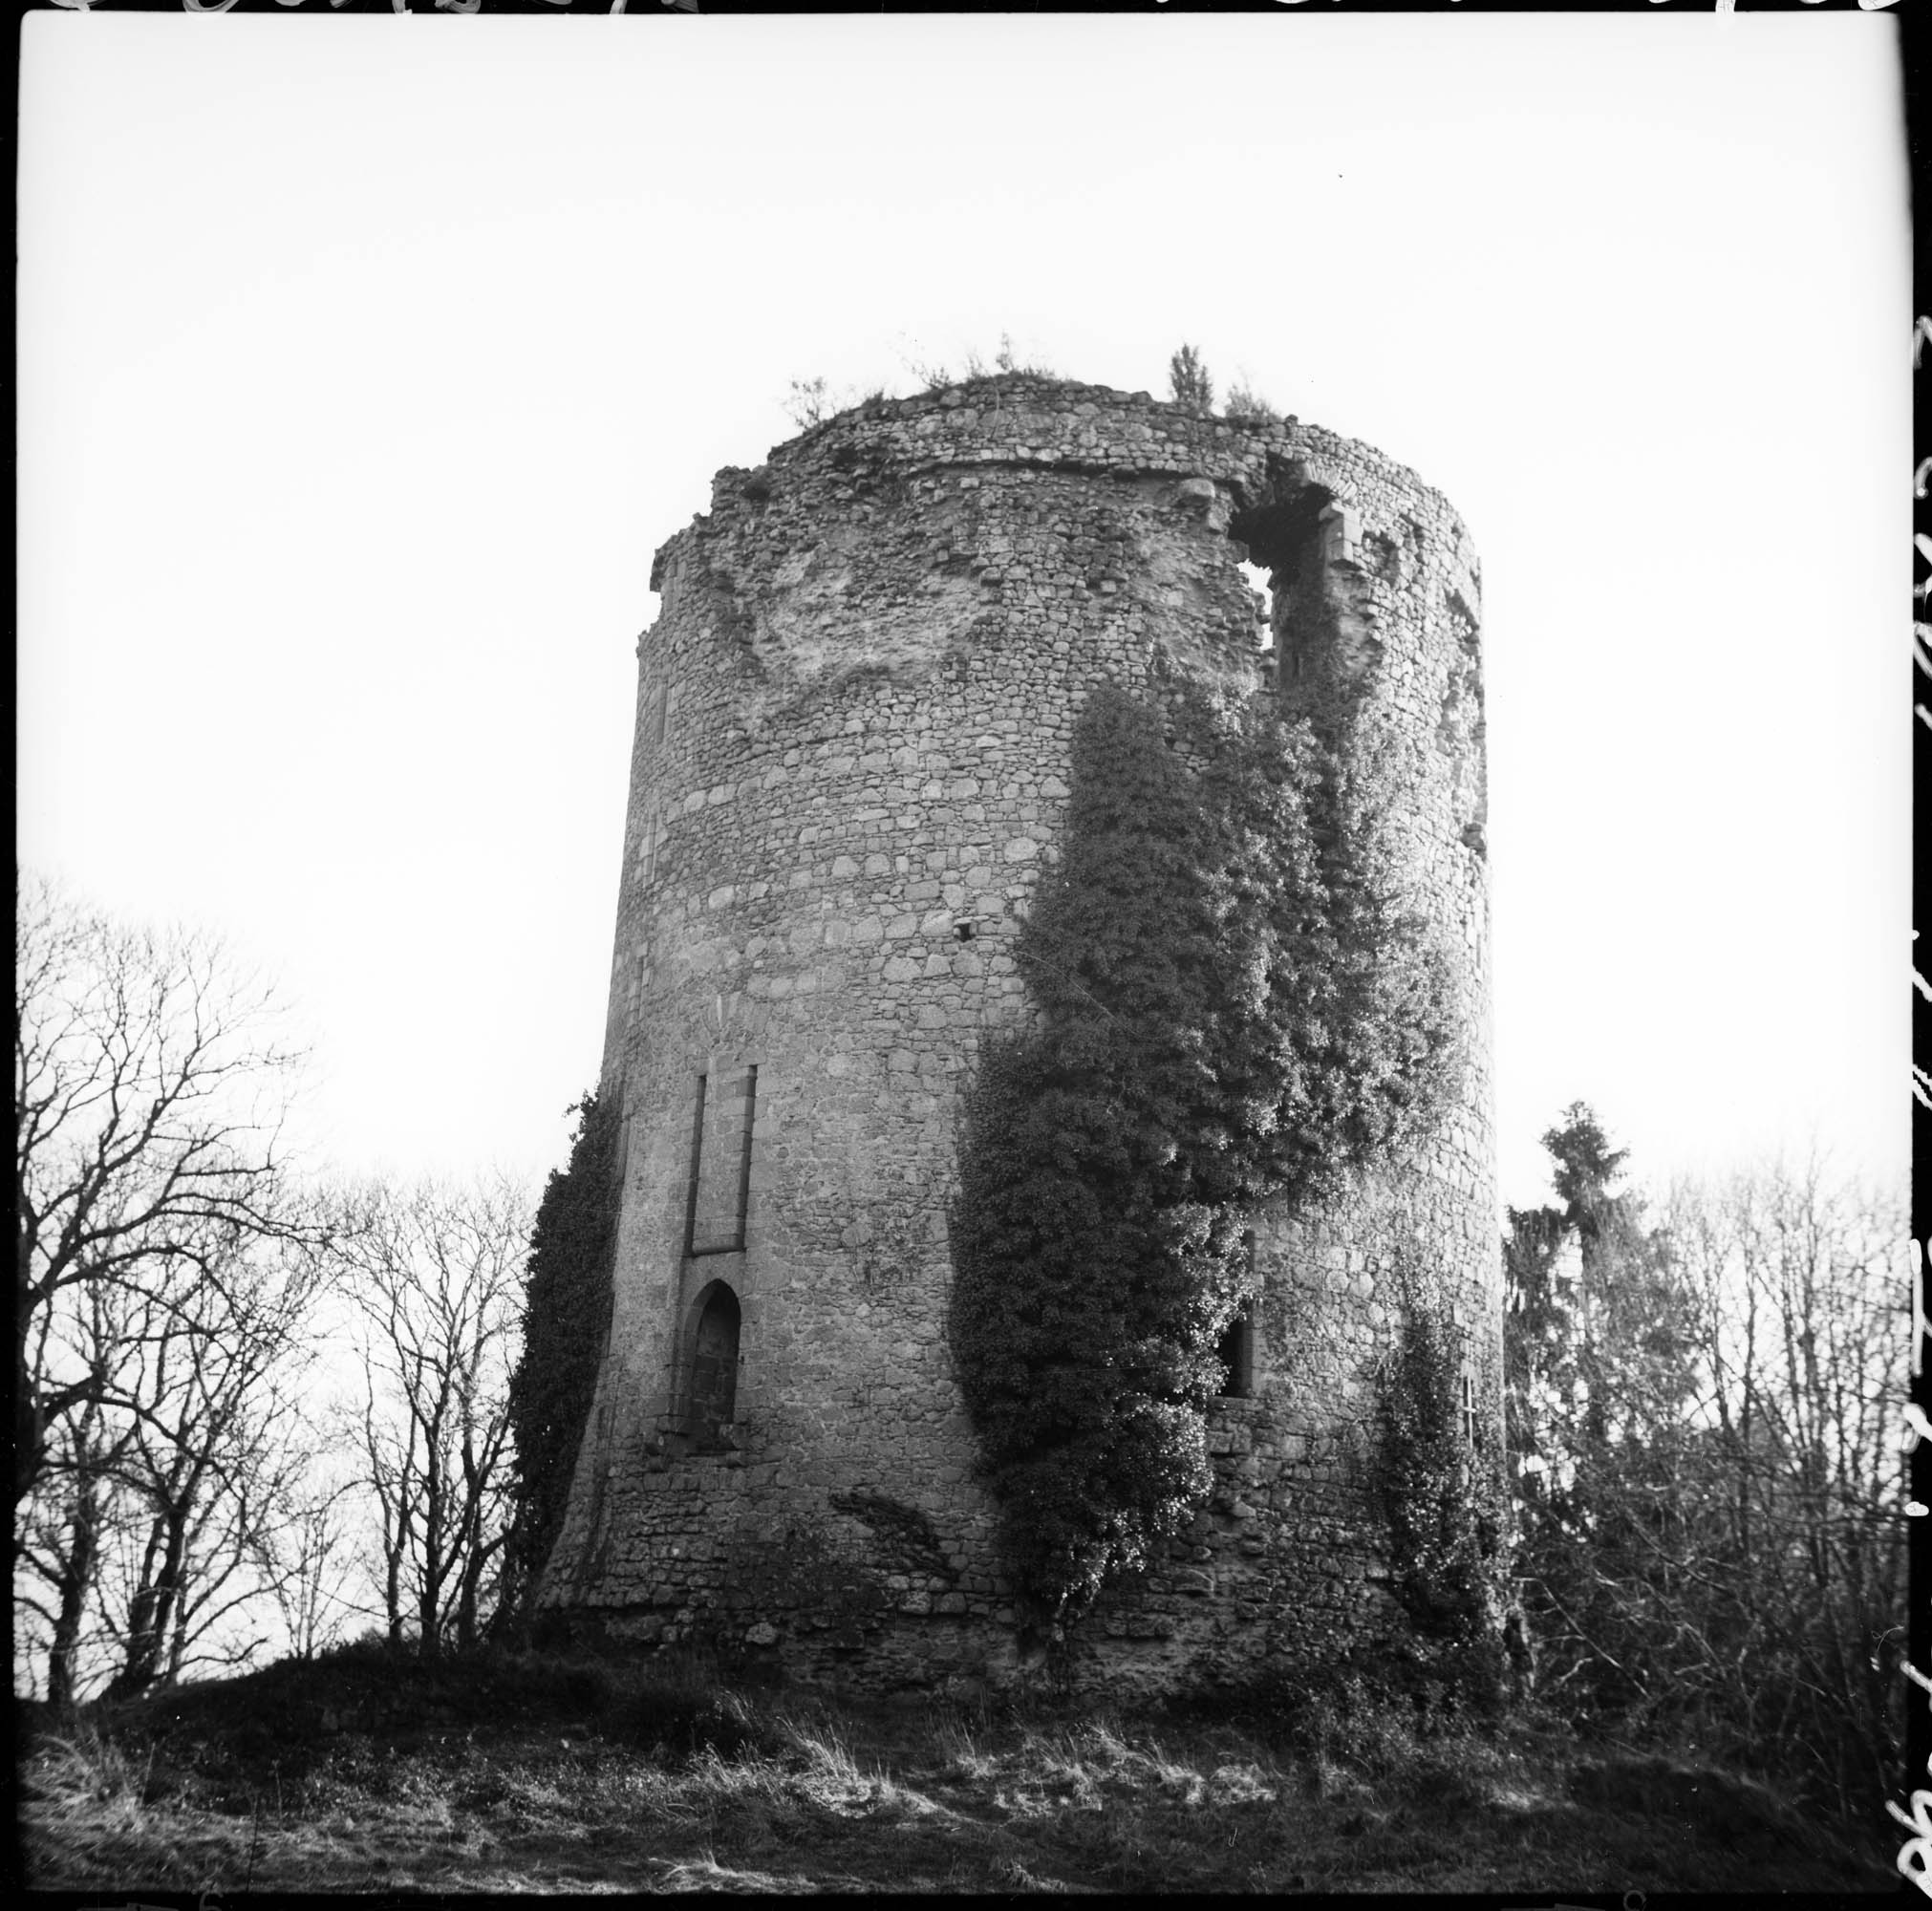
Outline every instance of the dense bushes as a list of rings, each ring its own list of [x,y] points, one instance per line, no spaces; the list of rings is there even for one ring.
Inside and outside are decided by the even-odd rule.
[[[621,1192],[620,1116],[617,1101],[593,1093],[579,1106],[579,1122],[567,1169],[551,1173],[538,1210],[530,1242],[522,1356],[510,1381],[509,1410],[517,1480],[515,1519],[506,1551],[511,1597],[504,1601],[507,1618],[532,1586],[558,1535],[595,1384],[611,1313],[616,1224]]]
[[[1160,701],[1100,688],[1077,722],[1061,862],[1044,873],[1016,952],[1041,1015],[1032,1029],[985,1045],[962,1132],[952,1338],[986,1474],[1002,1506],[1008,1570],[1045,1619],[1076,1618],[1111,1572],[1142,1562],[1208,1487],[1203,1410],[1219,1379],[1213,1351],[1252,1278],[1241,1239],[1248,1206],[1267,1194],[1311,1197],[1432,1106],[1448,1032],[1439,975],[1417,924],[1398,909],[1369,827],[1332,756],[1309,730],[1262,706],[1217,713],[1192,689],[1177,685]]]

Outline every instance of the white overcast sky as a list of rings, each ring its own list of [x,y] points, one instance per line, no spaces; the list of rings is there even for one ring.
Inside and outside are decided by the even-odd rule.
[[[1592,1101],[1646,1177],[1816,1139],[1841,1165],[1901,1175],[1907,1148],[1910,333],[1905,173],[1894,22],[1881,13],[1314,16],[354,18],[310,12],[270,17],[32,15],[25,23],[20,188],[19,855],[114,913],[214,927],[286,987],[315,1044],[305,1132],[314,1161],[399,1173],[554,1166],[599,1059],[623,825],[637,633],[653,618],[652,550],[707,505],[711,474],[789,438],[788,381],[916,390],[912,366],[1015,346],[1071,377],[1160,393],[1173,346],[1192,340],[1216,375],[1408,463],[1461,509],[1484,559],[1499,1145],[1505,1199],[1545,1198],[1538,1136],[1572,1098]]]

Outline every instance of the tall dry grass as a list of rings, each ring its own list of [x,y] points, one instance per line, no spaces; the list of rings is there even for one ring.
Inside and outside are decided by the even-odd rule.
[[[25,1748],[23,1829],[32,1884],[49,1888],[187,1891],[1052,1890],[1180,1891],[1839,1889],[1886,1881],[1885,1854],[1832,1848],[1762,1786],[1650,1753],[1604,1757],[1531,1720],[1482,1728],[1342,1680],[1325,1693],[1234,1694],[1222,1704],[1157,1713],[1036,1704],[869,1707],[800,1692],[750,1693],[719,1685],[704,1667],[494,1655],[430,1669],[374,1654],[181,1692],[164,1702],[43,1724]]]

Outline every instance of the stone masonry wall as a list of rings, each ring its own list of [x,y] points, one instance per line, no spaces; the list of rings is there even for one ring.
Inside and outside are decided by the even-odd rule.
[[[661,548],[653,574],[662,612],[645,637],[603,1079],[624,1105],[626,1166],[611,1344],[545,1599],[642,1642],[703,1637],[813,1675],[923,1686],[1010,1673],[1020,1654],[945,1338],[955,1116],[981,1033],[1029,1013],[1010,945],[1060,824],[1073,720],[1094,684],[1145,685],[1155,659],[1235,696],[1274,694],[1319,708],[1351,738],[1364,806],[1395,797],[1393,835],[1406,886],[1451,961],[1465,1042],[1456,1107],[1429,1140],[1314,1216],[1255,1218],[1263,1284],[1251,1394],[1214,1409],[1216,1492],[1170,1563],[1106,1601],[1075,1643],[1081,1676],[1155,1685],[1235,1675],[1269,1654],[1304,1658],[1394,1626],[1383,1522],[1366,1487],[1376,1364],[1392,1342],[1401,1260],[1466,1324],[1485,1411],[1500,1413],[1500,1284],[1491,1144],[1477,568],[1447,503],[1381,455],[1298,422],[1237,424],[1138,397],[1017,375],[846,413],[715,483],[713,509]],[[720,1441],[696,1438],[689,1384],[698,1316],[721,1280],[742,1309],[734,1422]],[[1256,652],[1257,601],[1237,566],[1249,549],[1274,571],[1274,653]]]

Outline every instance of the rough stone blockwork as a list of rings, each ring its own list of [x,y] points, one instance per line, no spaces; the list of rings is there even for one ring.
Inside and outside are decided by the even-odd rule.
[[[808,1675],[930,1687],[1009,1675],[1020,1658],[946,1339],[955,1122],[981,1034],[1029,1013],[1011,941],[1060,827],[1073,719],[1095,684],[1145,685],[1154,660],[1234,694],[1320,701],[1380,784],[1396,787],[1403,878],[1450,961],[1460,1025],[1460,1090],[1431,1136],[1309,1218],[1256,1217],[1263,1285],[1242,1392],[1213,1410],[1216,1491],[1163,1569],[1107,1598],[1075,1642],[1076,1678],[1150,1687],[1245,1677],[1269,1657],[1302,1663],[1398,1628],[1385,1521],[1369,1482],[1376,1367],[1395,1333],[1397,1243],[1421,1242],[1436,1305],[1461,1322],[1482,1410],[1499,1414],[1501,1299],[1492,1136],[1478,566],[1447,501],[1373,450],[1299,422],[1222,421],[1184,406],[1020,374],[848,412],[716,483],[712,510],[663,546],[651,577],[662,612],[645,635],[603,1080],[626,1109],[626,1160],[612,1337],[545,1600],[639,1643],[702,1638]],[[1272,631],[1240,561],[1272,572]]]

